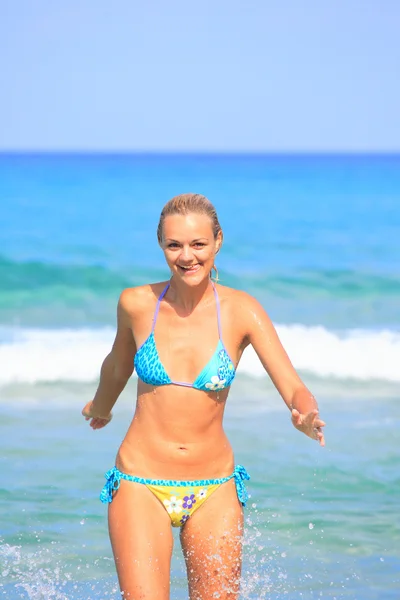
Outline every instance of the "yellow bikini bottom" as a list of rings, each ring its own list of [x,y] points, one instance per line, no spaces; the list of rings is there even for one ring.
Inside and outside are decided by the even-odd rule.
[[[106,483],[100,495],[100,500],[104,503],[112,503],[113,495],[119,487],[121,479],[143,484],[160,500],[170,516],[172,526],[181,527],[187,520],[211,495],[219,486],[233,478],[235,482],[238,497],[241,504],[245,507],[248,497],[244,481],[250,478],[245,468],[237,464],[232,474],[223,478],[188,481],[153,479],[143,478],[126,474],[114,467],[105,474]]]

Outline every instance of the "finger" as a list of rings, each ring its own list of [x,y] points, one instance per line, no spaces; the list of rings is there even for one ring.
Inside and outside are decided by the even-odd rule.
[[[314,427],[312,431],[312,437],[322,445],[322,446],[325,445],[325,440],[324,435],[320,428],[318,427]]]
[[[318,416],[318,412],[316,413],[312,410],[310,414],[309,412],[305,417],[304,416],[303,423],[307,428],[314,429],[321,426],[319,424],[320,420]]]
[[[293,427],[300,428],[302,424],[301,416],[300,418],[300,416],[298,417],[292,417],[292,424],[295,426]]]
[[[93,427],[94,429],[98,429],[103,427],[106,425],[108,421],[104,419],[100,418],[97,418],[93,419]]]
[[[318,409],[314,409],[305,415],[304,420],[305,423],[308,424],[314,423],[317,418],[318,420]]]
[[[295,425],[299,425],[301,423],[302,417],[298,410],[297,409],[293,409],[292,412],[292,420]]]

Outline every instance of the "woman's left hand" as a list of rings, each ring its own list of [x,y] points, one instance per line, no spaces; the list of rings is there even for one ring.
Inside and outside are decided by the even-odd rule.
[[[325,425],[325,422],[320,419],[318,409],[314,409],[305,415],[300,413],[297,409],[292,409],[291,414],[292,422],[295,428],[302,432],[309,437],[319,442],[320,446],[325,446],[325,438],[322,429]]]
[[[109,417],[97,417],[92,414],[92,400],[85,405],[82,411],[82,415],[85,417],[86,421],[90,421],[89,425],[93,430],[99,429],[104,427],[111,421],[112,417],[112,413],[110,412]]]

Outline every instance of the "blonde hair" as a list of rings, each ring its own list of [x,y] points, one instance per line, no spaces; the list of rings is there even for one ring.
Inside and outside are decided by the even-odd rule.
[[[165,217],[176,214],[182,215],[186,215],[190,213],[205,214],[211,219],[213,229],[214,239],[216,239],[220,231],[221,233],[221,245],[222,243],[223,235],[222,231],[215,208],[211,202],[203,195],[192,193],[186,193],[174,197],[166,203],[161,213],[157,231],[157,236],[159,244],[161,245],[163,236],[163,226]]]

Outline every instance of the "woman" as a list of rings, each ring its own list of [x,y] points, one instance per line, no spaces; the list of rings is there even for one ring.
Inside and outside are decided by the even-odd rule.
[[[183,194],[170,200],[162,211],[158,228],[158,240],[172,274],[169,281],[123,290],[119,301],[117,334],[111,351],[103,362],[99,386],[93,400],[86,405],[82,412],[94,430],[103,427],[111,420],[111,410],[135,368],[138,376],[138,394],[135,414],[117,455],[116,466],[106,474],[107,481],[101,495],[102,500],[109,503],[109,530],[122,596],[129,599],[164,600],[169,598],[170,565],[173,542],[171,525],[180,526],[180,537],[187,568],[190,600],[202,600],[217,597],[221,600],[238,598],[241,567],[241,546],[243,523],[243,507],[247,498],[244,481],[249,478],[244,468],[234,464],[232,449],[222,427],[224,408],[235,371],[245,347],[252,345],[291,413],[292,423],[299,430],[324,445],[323,422],[319,417],[317,403],[295,371],[266,313],[257,301],[246,293],[212,283],[210,275],[215,266],[214,259],[222,245],[223,235],[214,207],[203,195]]]

